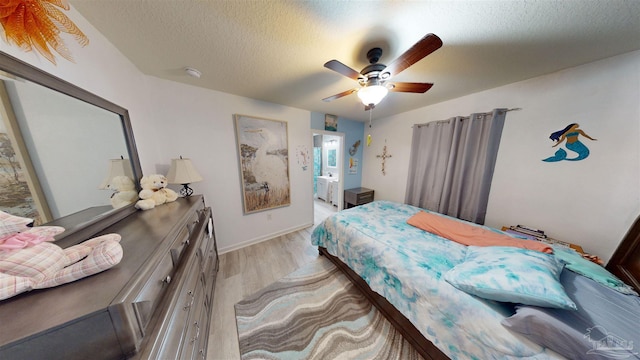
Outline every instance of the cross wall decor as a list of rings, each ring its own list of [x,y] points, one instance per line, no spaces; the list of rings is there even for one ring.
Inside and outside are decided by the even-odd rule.
[[[387,153],[387,147],[386,144],[383,148],[382,154],[380,155],[376,155],[377,158],[381,158],[382,159],[381,170],[383,175],[386,175],[385,168],[385,160],[392,157],[392,155]]]

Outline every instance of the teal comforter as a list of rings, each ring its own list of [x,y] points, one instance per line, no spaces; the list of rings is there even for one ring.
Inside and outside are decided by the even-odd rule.
[[[328,218],[313,230],[311,240],[313,245],[327,248],[328,252],[340,259],[363,278],[373,290],[383,296],[413,323],[423,335],[452,359],[537,359],[562,358],[556,354],[505,328],[500,321],[514,313],[512,306],[475,297],[457,289],[442,279],[443,274],[464,260],[466,250],[465,246],[408,225],[407,219],[422,209],[408,205],[385,201],[377,201],[342,211]]]

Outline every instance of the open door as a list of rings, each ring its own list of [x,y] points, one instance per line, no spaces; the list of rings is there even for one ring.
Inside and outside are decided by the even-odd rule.
[[[316,217],[316,207],[321,207],[333,212],[342,210],[343,206],[343,199],[344,187],[343,183],[344,169],[344,133],[316,130],[312,129],[313,157],[313,188],[314,220]]]

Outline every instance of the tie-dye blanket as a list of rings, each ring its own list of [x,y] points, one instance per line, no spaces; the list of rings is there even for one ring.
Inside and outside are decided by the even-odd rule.
[[[377,201],[342,211],[328,218],[313,231],[311,239],[313,245],[324,247],[362,277],[374,291],[382,295],[413,323],[425,337],[452,359],[557,359],[562,357],[505,328],[500,322],[515,312],[510,305],[478,298],[457,289],[442,279],[443,274],[464,260],[466,250],[465,246],[419,229],[407,224],[407,219],[422,209],[408,205],[385,201]]]

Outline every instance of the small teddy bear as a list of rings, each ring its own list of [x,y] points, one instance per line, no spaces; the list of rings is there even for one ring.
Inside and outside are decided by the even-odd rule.
[[[159,174],[154,174],[147,176],[143,176],[140,182],[142,189],[139,193],[139,197],[141,200],[137,201],[135,207],[139,209],[146,210],[154,208],[156,206],[169,202],[173,202],[178,198],[178,194],[173,190],[166,188],[168,184],[166,177]]]
[[[132,180],[127,176],[117,176],[113,178],[107,188],[115,191],[111,196],[110,201],[114,209],[117,209],[130,204],[134,203],[138,198],[138,193]]]
[[[111,233],[87,240],[81,243],[64,249],[53,243],[54,236],[64,231],[63,227],[51,226],[29,227],[33,220],[16,216],[0,211],[0,301],[27,291],[57,286],[89,276],[111,268],[120,262],[123,256],[123,250],[119,242],[121,238],[119,234]]]

